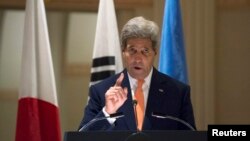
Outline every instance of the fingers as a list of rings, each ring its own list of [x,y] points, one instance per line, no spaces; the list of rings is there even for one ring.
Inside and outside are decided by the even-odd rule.
[[[106,109],[105,109],[107,113],[112,114],[110,113],[115,113],[124,103],[127,99],[127,96],[128,92],[127,88],[125,88],[114,86],[115,87],[112,87],[106,92],[105,97],[105,105]]]
[[[105,95],[107,100],[112,100],[117,101],[118,97],[117,96],[117,91],[115,91],[115,90],[111,88],[111,89],[108,90],[106,94],[107,95]]]
[[[107,99],[111,99],[115,101],[120,100],[126,99],[127,97],[127,92],[128,94],[127,89],[128,88],[124,88],[124,89],[120,87],[112,87],[107,91],[106,96]]]
[[[128,92],[127,88],[123,88],[122,89],[121,84],[124,78],[124,74],[122,72],[119,77],[118,77],[114,86],[109,88],[109,89],[105,94],[105,102],[106,112],[110,114],[111,113],[115,113],[124,103],[127,99],[127,96]]]
[[[119,100],[123,100],[127,99],[127,88],[124,88],[124,89],[120,87],[117,89],[117,96]]]
[[[115,86],[121,86],[121,84],[124,78],[124,74],[122,72],[116,81]]]

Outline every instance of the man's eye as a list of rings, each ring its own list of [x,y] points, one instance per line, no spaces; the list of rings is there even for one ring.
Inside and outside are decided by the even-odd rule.
[[[135,53],[138,51],[133,48],[129,48],[128,51],[130,54],[137,54]]]
[[[142,50],[142,52],[144,55],[148,55],[150,52],[150,50],[146,48]]]
[[[142,51],[144,52],[149,52],[149,48],[148,50],[147,48]]]

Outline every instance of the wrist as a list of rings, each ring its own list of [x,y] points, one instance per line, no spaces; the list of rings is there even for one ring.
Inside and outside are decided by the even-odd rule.
[[[109,115],[115,113],[115,111],[109,110],[106,106],[103,108],[103,112]]]

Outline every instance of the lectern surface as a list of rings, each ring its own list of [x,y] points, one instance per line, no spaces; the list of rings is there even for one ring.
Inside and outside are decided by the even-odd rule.
[[[207,132],[205,131],[181,131],[177,130],[179,131],[145,131],[139,134],[135,132],[129,131],[97,131],[77,132],[65,132],[64,139],[64,141],[132,141],[136,139],[137,140],[138,139],[142,141],[207,141]]]

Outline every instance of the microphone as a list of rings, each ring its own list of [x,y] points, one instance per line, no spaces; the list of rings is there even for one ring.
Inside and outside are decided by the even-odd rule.
[[[125,141],[149,141],[150,139],[148,135],[142,132],[137,128],[138,126],[137,112],[136,107],[138,103],[136,99],[133,99],[132,103],[134,107],[135,118],[136,124],[137,132],[133,133],[126,138]]]
[[[121,112],[118,113],[110,114],[110,116],[95,118],[93,119],[83,126],[77,131],[81,132],[84,131],[91,125],[98,121],[104,120],[108,118],[114,118],[118,119],[119,118],[124,117],[124,114]]]
[[[138,122],[137,113],[136,107],[138,102],[137,101],[136,99],[133,99],[133,100],[132,104],[133,102],[135,116],[136,126],[137,127],[138,127]],[[137,133],[139,130],[138,128],[137,128]]]
[[[194,127],[193,127],[187,122],[183,120],[176,117],[171,116],[162,114],[160,113],[152,112],[152,116],[156,118],[167,119],[173,120],[179,122],[183,124],[193,131],[195,131]]]

